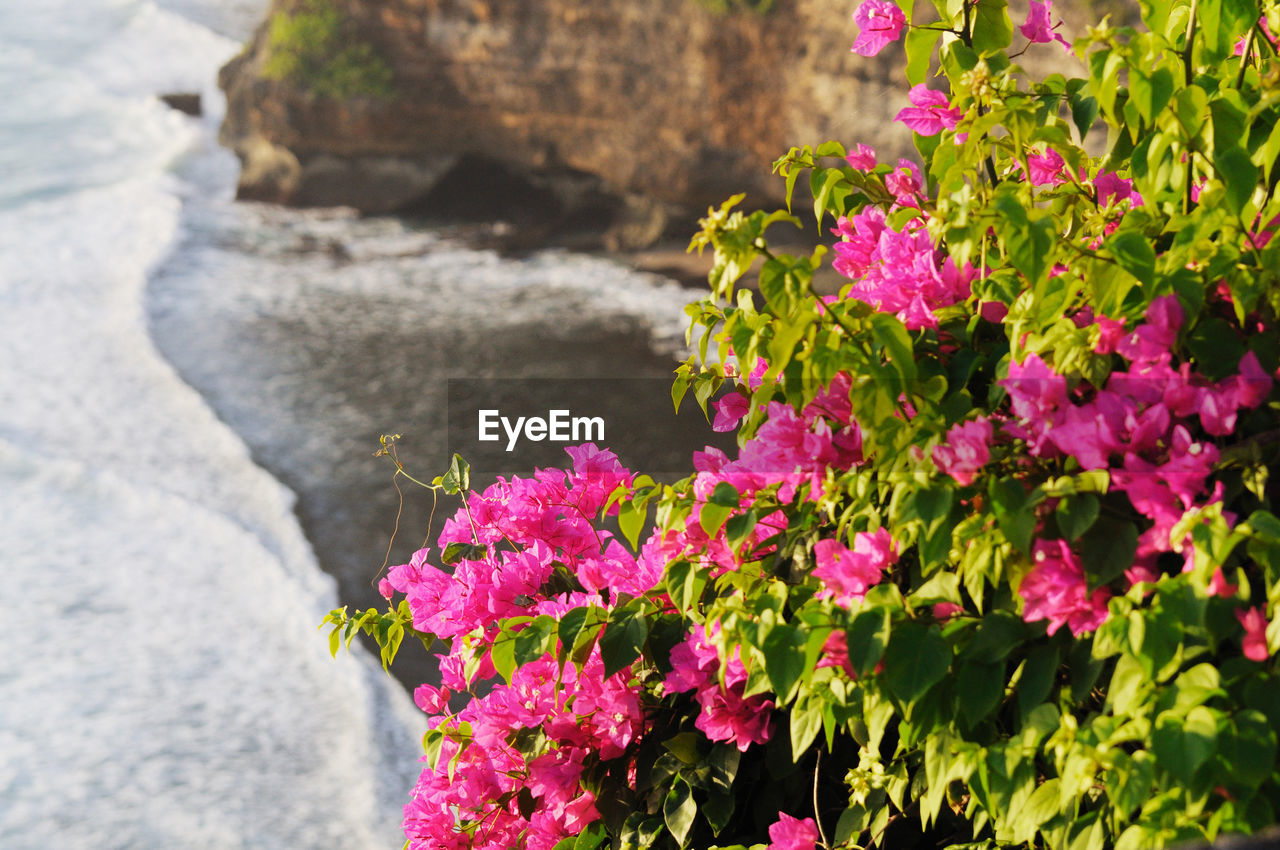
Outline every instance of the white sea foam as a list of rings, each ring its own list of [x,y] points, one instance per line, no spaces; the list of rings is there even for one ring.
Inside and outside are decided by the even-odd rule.
[[[5,610],[0,655],[0,847],[94,848],[395,846],[399,808],[411,778],[422,720],[401,690],[363,652],[331,662],[315,624],[334,601],[333,583],[321,573],[292,515],[292,495],[251,461],[244,445],[156,353],[146,333],[141,298],[147,274],[177,236],[180,187],[164,168],[198,139],[198,127],[155,102],[153,88],[207,81],[235,46],[146,3],[94,4],[61,0],[0,10],[0,164],[22,166],[0,192],[0,554],[0,596]]]

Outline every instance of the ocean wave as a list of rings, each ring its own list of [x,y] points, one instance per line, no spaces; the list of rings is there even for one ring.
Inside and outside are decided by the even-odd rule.
[[[230,43],[145,2],[103,8],[63,1],[0,13],[0,100],[0,145],[23,163],[23,177],[0,198],[0,537],[6,610],[0,712],[0,844],[6,847],[279,847],[392,844],[422,722],[406,695],[363,651],[333,663],[315,626],[335,601],[334,582],[321,572],[292,512],[294,495],[253,462],[244,444],[158,354],[148,335],[142,299],[148,275],[181,235],[182,185],[168,167],[203,138],[200,127],[157,103],[154,88],[209,80]],[[56,35],[79,26],[74,52]]]

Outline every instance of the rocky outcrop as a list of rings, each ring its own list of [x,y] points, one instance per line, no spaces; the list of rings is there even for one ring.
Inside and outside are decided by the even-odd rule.
[[[229,106],[221,138],[243,161],[239,196],[298,205],[350,205],[369,212],[444,212],[468,202],[520,223],[607,227],[609,239],[620,245],[643,245],[660,234],[671,210],[699,211],[741,190],[758,206],[778,200],[782,186],[768,165],[792,145],[837,139],[870,143],[887,159],[909,151],[909,134],[891,118],[905,104],[898,49],[872,60],[849,53],[855,33],[849,0],[779,0],[772,13],[713,13],[690,0],[276,0],[269,16],[245,50],[221,71]],[[392,69],[392,95],[318,93],[303,80],[271,74],[272,21],[321,4],[341,17],[345,40],[359,39]]]

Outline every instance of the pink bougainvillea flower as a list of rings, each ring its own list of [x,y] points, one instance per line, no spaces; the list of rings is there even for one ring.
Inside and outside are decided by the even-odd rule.
[[[1132,179],[1123,178],[1112,172],[1100,172],[1093,180],[1099,206],[1105,207],[1113,200],[1118,202],[1128,200],[1131,206],[1143,206],[1143,198],[1133,187]]]
[[[885,177],[886,188],[894,195],[898,205],[905,207],[919,207],[917,196],[923,186],[919,168],[915,163],[905,159],[900,159],[897,168]]]
[[[1032,353],[1020,364],[1015,361],[1010,363],[1007,378],[997,382],[1008,392],[1016,422],[1005,423],[1003,429],[1014,437],[1025,440],[1031,453],[1038,457],[1052,448],[1051,439],[1055,425],[1060,424],[1063,417],[1060,409],[1066,402],[1067,387],[1065,378],[1054,373],[1037,354]]]
[[[816,663],[816,668],[823,668],[828,667],[840,669],[851,679],[857,679],[857,674],[850,661],[848,652],[847,633],[843,630],[834,630],[827,638],[822,648],[820,660]]]
[[[999,301],[984,301],[979,304],[979,314],[985,320],[999,325],[1007,317],[1009,310],[1007,305]]]
[[[869,57],[877,55],[885,46],[898,39],[906,22],[905,14],[895,3],[888,0],[864,0],[854,13],[853,19],[859,28],[859,34],[851,48],[852,52]]]
[[[726,432],[734,430],[750,408],[749,400],[740,393],[732,392],[711,404],[717,411],[712,428],[717,432]]]
[[[797,819],[784,812],[780,812],[778,821],[769,827],[770,850],[814,850],[820,837],[816,823],[812,818]]]
[[[1208,590],[1208,596],[1232,597],[1238,592],[1239,586],[1230,582],[1226,577],[1221,567],[1216,569],[1211,578]]]
[[[946,602],[941,602],[933,605],[931,611],[934,617],[939,621],[944,622],[964,612],[964,607],[956,603]]]
[[[1252,661],[1265,662],[1269,655],[1267,646],[1266,633],[1268,621],[1262,608],[1255,607],[1247,610],[1237,610],[1235,614],[1245,631],[1242,644],[1243,654]]]
[[[940,470],[954,478],[963,487],[972,483],[978,472],[990,459],[989,447],[993,437],[992,425],[987,419],[982,418],[954,426],[946,433],[945,442],[934,446],[932,450],[933,460]]]
[[[918,84],[909,91],[908,96],[912,106],[902,109],[895,118],[920,135],[927,136],[936,135],[944,129],[954,129],[963,115],[963,111],[951,107],[946,95],[942,92],[930,89],[924,84]]]
[[[882,527],[873,533],[859,532],[855,535],[854,548],[850,550],[834,538],[821,540],[815,545],[816,567],[812,574],[821,580],[824,586],[818,595],[822,598],[835,598],[839,604],[848,605],[854,600],[861,600],[869,588],[879,583],[886,567],[893,563],[896,556],[894,543],[887,530]]]
[[[855,282],[847,297],[870,303],[879,311],[897,314],[909,330],[938,327],[934,311],[969,298],[976,272],[968,262],[961,268],[938,251],[921,218],[912,219],[899,231],[886,226],[885,212],[877,205],[869,205],[852,217],[841,217],[832,232],[842,238],[834,247],[833,269]]]
[[[1027,622],[1049,619],[1048,633],[1052,634],[1066,624],[1075,635],[1095,630],[1107,619],[1110,594],[1105,588],[1098,588],[1089,594],[1086,580],[1078,559],[1063,540],[1038,540],[1033,548],[1033,568],[1023,579],[1018,591],[1025,603],[1023,616]]]
[[[848,153],[845,158],[849,165],[856,169],[864,171],[869,171],[875,168],[877,163],[875,150],[869,146],[861,143],[857,145],[855,150]]]
[[[1062,44],[1064,48],[1069,51],[1072,46],[1060,34],[1055,31],[1055,26],[1051,20],[1052,0],[1031,0],[1028,15],[1026,22],[1019,27],[1020,32],[1032,43],[1048,43],[1055,40]]]
[[[1047,148],[1044,154],[1028,154],[1028,178],[1033,185],[1046,185],[1055,186],[1067,182],[1066,164],[1061,155],[1051,148]]]
[[[425,683],[417,687],[414,692],[414,702],[421,710],[429,714],[437,714],[443,711],[447,706],[451,693],[447,687],[435,688]]]

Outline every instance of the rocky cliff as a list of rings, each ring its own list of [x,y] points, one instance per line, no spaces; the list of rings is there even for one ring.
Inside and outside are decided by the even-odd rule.
[[[517,223],[526,209],[540,225],[606,227],[614,243],[640,245],[657,237],[671,210],[698,211],[744,189],[757,204],[777,199],[782,182],[769,175],[769,163],[792,145],[837,139],[870,143],[887,156],[907,152],[910,137],[890,119],[904,103],[897,51],[866,60],[848,51],[855,34],[849,0],[779,0],[771,13],[710,11],[690,0],[274,0],[268,17],[244,51],[223,69],[220,81],[229,99],[222,139],[243,161],[240,196],[299,205],[350,205],[369,212],[418,211],[510,204]],[[303,40],[302,50],[343,56],[285,56]],[[378,63],[363,84],[358,61]]]

